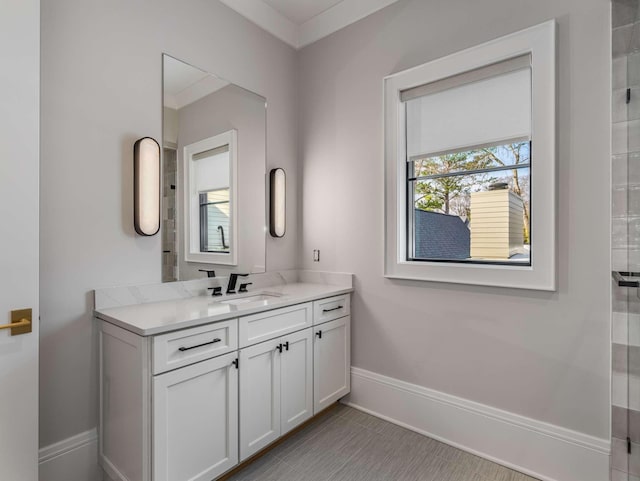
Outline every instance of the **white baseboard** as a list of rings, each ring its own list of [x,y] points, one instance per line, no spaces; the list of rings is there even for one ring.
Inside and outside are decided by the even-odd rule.
[[[97,454],[97,436],[96,429],[92,429],[40,449],[39,454],[39,481],[102,481],[102,472],[98,465]]]
[[[351,393],[345,401],[348,405],[420,433],[545,481],[601,481],[609,479],[610,441],[539,421],[361,369],[352,367]]]

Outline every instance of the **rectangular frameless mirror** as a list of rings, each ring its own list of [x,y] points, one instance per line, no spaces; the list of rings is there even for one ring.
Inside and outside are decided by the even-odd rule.
[[[266,100],[262,97],[209,73],[167,55],[163,55],[163,248],[162,275],[163,281],[185,280],[204,277],[200,270],[215,270],[217,275],[226,275],[230,272],[254,273],[265,271],[266,200],[265,177],[266,153]]]

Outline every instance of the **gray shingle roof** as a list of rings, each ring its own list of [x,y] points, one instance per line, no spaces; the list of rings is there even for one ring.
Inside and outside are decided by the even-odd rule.
[[[415,257],[425,259],[466,259],[470,257],[470,230],[463,220],[457,216],[415,209]]]

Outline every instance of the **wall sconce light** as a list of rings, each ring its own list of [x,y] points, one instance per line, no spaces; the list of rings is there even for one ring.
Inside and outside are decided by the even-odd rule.
[[[160,230],[160,146],[153,138],[145,137],[136,141],[134,145],[134,226],[137,233],[143,236],[153,236]]]
[[[270,232],[271,236],[279,238],[285,236],[286,226],[286,209],[285,205],[286,195],[286,178],[284,169],[278,168],[270,170]]]

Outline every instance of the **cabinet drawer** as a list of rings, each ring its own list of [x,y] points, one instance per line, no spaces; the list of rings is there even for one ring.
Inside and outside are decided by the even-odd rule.
[[[313,303],[314,317],[313,324],[315,325],[335,319],[346,316],[350,314],[350,294],[346,294],[315,301]]]
[[[305,303],[249,316],[239,318],[239,345],[241,348],[271,339],[299,330],[312,326],[312,303]]]
[[[153,338],[153,375],[157,374],[230,352],[238,348],[237,319],[229,320],[155,336]]]

